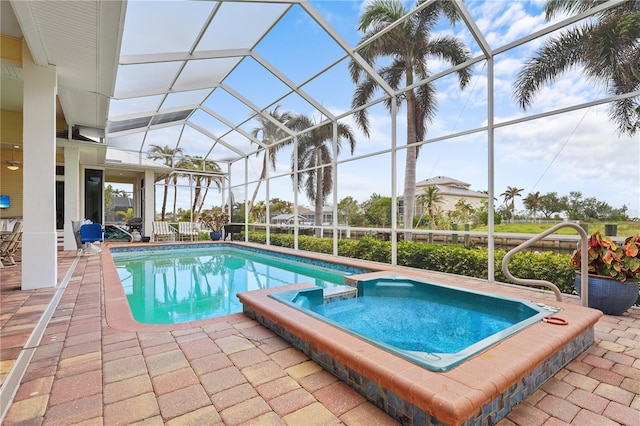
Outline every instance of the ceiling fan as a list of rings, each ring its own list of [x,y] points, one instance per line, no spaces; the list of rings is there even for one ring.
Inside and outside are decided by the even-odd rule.
[[[13,146],[12,151],[12,158],[10,161],[6,161],[7,166],[6,166],[8,170],[14,171],[18,170],[21,166],[21,162],[14,159],[14,151],[16,147],[17,146]]]

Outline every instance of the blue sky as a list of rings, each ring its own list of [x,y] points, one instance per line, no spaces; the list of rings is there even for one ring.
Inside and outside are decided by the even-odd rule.
[[[562,196],[578,190],[585,197],[594,197],[617,208],[627,204],[631,216],[640,217],[640,136],[620,137],[606,114],[606,104],[495,130],[495,191],[499,204],[503,201],[499,196],[509,185],[522,189],[522,199],[530,192],[556,192]],[[494,69],[495,123],[502,123],[524,116],[557,109],[606,97],[605,88],[583,77],[579,70],[573,70],[539,92],[530,110],[525,113],[518,108],[512,96],[513,80],[524,62],[543,43],[540,39],[496,56]],[[296,84],[302,84],[318,70],[331,64],[344,54],[299,7],[292,9],[260,43],[256,51]],[[342,121],[350,125],[356,135],[355,162],[345,145],[338,159],[348,161],[338,166],[337,200],[351,196],[363,202],[374,193],[391,196],[391,184],[390,123],[389,114],[382,106],[370,107],[371,137],[367,139],[349,116]],[[448,176],[471,184],[471,190],[487,190],[488,148],[486,131],[458,138],[425,144],[421,149],[417,165],[417,181],[436,176]],[[487,125],[487,71],[483,61],[474,66],[474,78],[465,90],[459,90],[454,76],[437,80],[439,112],[427,132],[427,140]],[[549,25],[544,18],[542,1],[468,1],[464,2],[490,46],[494,49]],[[347,61],[343,61],[322,76],[302,88],[335,115],[349,110],[354,87],[346,71]],[[267,105],[286,91],[285,87],[254,62],[245,60],[225,83],[261,106]],[[355,47],[362,35],[355,29],[365,1],[311,1],[319,13],[347,43]],[[286,148],[278,158],[276,177],[270,187],[269,197],[293,200],[290,177],[291,150]],[[213,105],[223,104],[227,119],[238,120],[248,116],[248,110],[216,92],[209,102]],[[321,119],[316,109],[297,97],[289,97],[279,102],[284,110]],[[461,24],[453,28],[444,25],[436,32],[457,36],[470,47],[472,56],[480,55],[480,51],[468,30]],[[398,151],[396,191],[401,196],[404,180],[404,152]],[[204,149],[205,141],[195,134],[183,145],[191,153]],[[404,119],[405,109],[401,107],[398,119],[398,147],[406,142]],[[232,165],[232,184],[243,182],[245,173],[243,162]],[[247,173],[254,180],[261,170],[260,157],[251,156]],[[166,129],[156,143],[160,144],[179,133],[174,129]],[[253,184],[246,195],[242,187],[234,190],[236,199],[251,198]],[[434,73],[445,67],[434,60],[431,65]],[[359,158],[376,152],[384,152],[379,157]],[[242,127],[249,132],[257,124],[253,122]],[[300,205],[310,204],[301,193],[299,200]],[[239,137],[234,143],[248,147]],[[522,209],[521,199],[516,201],[516,209]],[[263,184],[259,196],[266,196]]]

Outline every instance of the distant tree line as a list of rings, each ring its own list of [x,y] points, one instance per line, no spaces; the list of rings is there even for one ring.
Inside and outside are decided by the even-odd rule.
[[[629,220],[628,211],[628,206],[624,205],[620,208],[614,208],[607,203],[599,200],[594,197],[583,198],[581,191],[571,191],[568,196],[558,196],[557,192],[552,192],[542,195],[538,193],[529,194],[523,201],[527,213],[532,217],[537,218],[540,212],[545,219],[550,219],[561,216],[570,220],[593,221],[622,221]]]
[[[508,221],[515,219],[565,219],[579,221],[625,221],[630,219],[628,215],[628,206],[624,205],[620,208],[614,208],[607,203],[592,197],[583,198],[581,191],[571,191],[568,196],[559,196],[557,192],[542,194],[538,191],[529,193],[522,201],[525,209],[522,213],[515,213],[515,198],[520,197],[523,190],[509,186],[503,194],[503,204],[495,209],[501,220]]]
[[[528,194],[523,200],[525,210],[520,213],[515,213],[513,199],[507,195],[505,203],[495,208],[494,223],[516,219],[565,219],[584,221],[629,221],[628,208],[625,204],[620,208],[615,208],[604,202],[592,197],[583,198],[582,193],[578,191],[573,191],[567,196],[559,196],[556,191],[545,194],[538,192]],[[462,198],[455,204],[454,210],[443,211],[440,205],[442,198],[438,196],[437,191],[425,191],[417,197],[416,203],[423,207],[425,214],[413,217],[413,227],[424,226],[434,229],[450,229],[452,224],[469,224],[473,226],[488,225],[488,201],[483,201],[480,207],[474,208]],[[337,206],[339,225],[389,227],[391,223],[392,198],[373,193],[369,199],[361,203],[349,196],[342,199]],[[515,191],[506,191],[512,195]],[[399,198],[399,210],[402,203]]]

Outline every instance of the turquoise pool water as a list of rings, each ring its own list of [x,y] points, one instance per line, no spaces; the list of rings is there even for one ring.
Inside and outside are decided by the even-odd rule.
[[[293,290],[271,293],[272,297],[431,370],[446,371],[521,329],[541,320],[549,312],[531,302],[484,294],[400,277],[396,278],[380,278],[358,281],[357,292],[350,293],[352,297],[325,297],[322,289]]]
[[[111,250],[114,261],[134,318],[138,322],[148,324],[174,324],[225,315],[242,311],[242,306],[235,293],[298,283],[311,283],[319,287],[328,287],[344,283],[345,271],[335,265],[323,265],[304,263],[293,257],[276,257],[254,250],[246,250],[220,244],[197,249],[185,248],[145,250]]]

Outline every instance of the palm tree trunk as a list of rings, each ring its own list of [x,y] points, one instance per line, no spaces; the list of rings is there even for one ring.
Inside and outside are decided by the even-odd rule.
[[[209,188],[211,184],[211,182],[209,179],[207,182],[207,187],[206,185],[204,193],[198,208],[197,215],[199,216],[204,204],[208,191]]]
[[[173,210],[173,220],[176,220],[176,215],[177,195],[177,176],[174,176],[173,182],[174,190]]]
[[[164,221],[165,219],[166,207],[168,195],[168,191],[169,183],[170,182],[169,177],[166,177],[164,183],[163,200],[161,212],[161,220]]]
[[[404,205],[404,228],[411,229],[413,225],[413,213],[415,205],[416,159],[417,161],[417,146],[407,147],[406,158],[405,175],[403,201]],[[411,89],[407,94],[407,145],[416,142],[415,104],[415,95]],[[412,233],[409,231],[405,231],[404,236],[405,241],[410,241],[412,238]]]
[[[191,209],[192,212],[195,212],[196,210],[197,205],[200,198],[200,189],[201,191],[200,185],[200,181],[196,179],[196,185],[194,189],[194,196],[193,203]]]
[[[315,206],[315,218],[314,222],[316,226],[321,226],[323,218],[323,185],[323,177],[324,171],[322,167],[316,170],[316,183]],[[316,228],[315,232],[315,236],[319,238],[322,236],[322,229]]]
[[[261,183],[266,176],[266,169],[268,166],[268,150],[265,150],[263,161],[263,167],[261,173],[260,178],[258,181],[255,189],[251,199],[251,205],[254,205],[255,200],[257,196]]]

